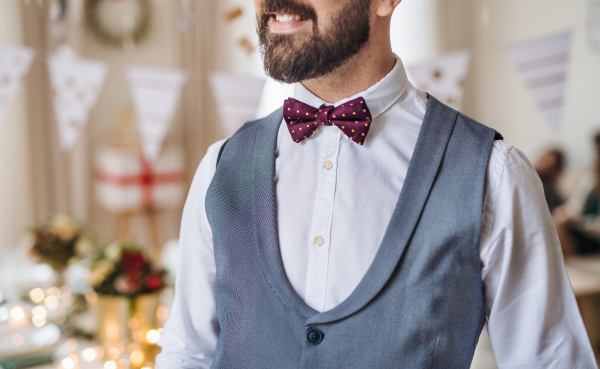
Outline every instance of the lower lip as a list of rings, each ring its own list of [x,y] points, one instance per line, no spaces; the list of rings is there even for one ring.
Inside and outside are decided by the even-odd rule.
[[[283,22],[278,21],[272,18],[271,23],[271,31],[278,33],[286,33],[293,32],[307,25],[311,20],[295,20],[291,21]]]

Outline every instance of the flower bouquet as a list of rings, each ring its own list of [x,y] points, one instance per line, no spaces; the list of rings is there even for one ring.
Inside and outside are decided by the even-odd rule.
[[[96,259],[92,264],[89,276],[89,281],[95,291],[100,294],[107,295],[134,296],[142,294],[156,292],[163,288],[165,284],[166,270],[154,266],[149,259],[136,244],[132,243],[119,244],[113,243],[100,252]]]
[[[124,354],[126,350],[130,352],[131,358],[139,359],[137,363],[132,362],[132,366],[140,365],[147,360],[151,360],[156,353],[155,340],[147,339],[148,335],[157,332],[157,311],[160,303],[159,294],[166,282],[166,270],[155,266],[135,243],[113,243],[100,252],[92,264],[88,279],[97,295],[97,304],[96,308],[98,321],[97,339],[104,345],[106,350],[114,348],[113,352]]]
[[[44,263],[49,265],[54,269],[58,279],[62,279],[62,274],[67,267],[70,260],[75,256],[79,256],[84,257],[93,250],[93,246],[87,232],[84,228],[74,217],[64,214],[56,214],[49,217],[39,224],[30,228],[31,242],[30,254],[40,263]]]

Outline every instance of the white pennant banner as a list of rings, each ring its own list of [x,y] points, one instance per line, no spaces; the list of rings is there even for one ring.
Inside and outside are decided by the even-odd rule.
[[[588,16],[588,26],[587,24],[588,39],[597,52],[600,52],[600,0],[592,0],[589,7]]]
[[[56,120],[59,132],[61,146],[63,150],[70,150],[85,127],[89,118],[89,111],[94,106],[101,91],[107,74],[107,67],[104,62],[88,59],[79,58],[73,49],[65,44],[58,47],[56,51],[48,57],[48,65],[51,85],[55,95],[53,101]]]
[[[408,76],[411,83],[419,89],[427,92],[442,102],[457,110],[461,108],[464,90],[463,84],[468,72],[471,57],[469,51],[460,51],[454,53],[443,55],[434,59],[415,65],[407,67]]]
[[[564,105],[564,100],[570,49],[572,36],[570,31],[512,45],[507,48],[507,52],[511,60],[529,88],[538,105],[546,116],[551,126],[555,131],[559,131]]]
[[[186,74],[183,70],[175,69],[140,67],[130,67],[127,72],[127,76],[133,101],[137,125],[145,157],[149,160],[154,162],[159,154],[181,95],[181,90],[187,78]]]
[[[28,47],[0,45],[0,120],[1,120],[9,104],[17,93],[19,89],[22,79],[29,69],[34,56],[34,50]]]
[[[210,82],[224,131],[228,137],[232,135],[246,122],[255,119],[265,83],[266,79],[246,76],[242,76],[220,73],[213,73],[210,77]]]

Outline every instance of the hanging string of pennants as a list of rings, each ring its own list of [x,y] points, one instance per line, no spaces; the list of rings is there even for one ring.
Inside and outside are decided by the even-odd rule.
[[[51,86],[54,92],[53,104],[62,149],[70,150],[85,127],[89,117],[90,109],[95,105],[107,75],[107,65],[100,61],[81,58],[66,44],[60,46],[47,59]],[[505,50],[554,131],[559,131],[563,113],[572,36],[572,30],[510,45]],[[145,157],[154,162],[158,156],[187,78],[185,72],[177,69],[130,67],[126,73],[137,118],[137,124]],[[214,72],[209,78],[225,134],[230,137],[243,123],[256,117],[265,87],[265,79]],[[467,75],[471,58],[469,51],[461,51],[441,56],[407,68],[410,81],[417,87],[430,93],[443,102],[456,109],[460,109],[463,99],[464,87],[463,82]],[[18,91],[22,79],[28,71],[34,56],[34,51],[29,47],[0,45],[0,120]]]
[[[187,78],[186,73],[181,70],[175,69],[140,67],[131,67],[126,71],[136,115],[136,121],[142,144],[143,153],[147,160],[153,162],[157,159],[179,100],[182,88]]]
[[[224,132],[229,137],[240,127],[246,122],[255,119],[265,82],[266,79],[246,76],[240,76],[222,73],[213,73],[210,77],[210,83],[217,106]]]
[[[64,43],[47,57],[47,63],[51,87],[54,93],[53,103],[55,116],[58,129],[61,148],[70,151],[88,122],[90,110],[96,103],[105,81],[108,69],[106,63],[95,60],[81,58],[77,56],[74,50]],[[176,69],[137,67],[129,67],[127,74],[137,119],[137,124],[145,157],[151,161],[156,161],[180,97],[182,88],[187,78],[184,71]],[[18,91],[22,79],[29,69],[35,52],[29,47],[0,45],[0,119]]]
[[[571,45],[572,35],[571,30],[554,35],[514,44],[507,48],[508,55],[531,92],[538,105],[545,115],[552,129],[557,132],[559,131],[563,112],[567,78],[567,72],[569,65],[569,53]]]
[[[55,94],[53,101],[55,115],[59,133],[61,148],[70,151],[87,123],[90,109],[94,106],[104,83],[107,72],[106,63],[94,60],[79,58],[71,48],[66,44],[58,47],[56,51],[48,57],[48,64],[51,86]]]
[[[9,105],[19,90],[21,84],[21,80],[28,71],[35,54],[33,50],[29,47],[0,45],[0,120],[1,120]]]
[[[471,58],[469,51],[459,51],[432,59],[419,64],[407,67],[408,78],[413,85],[418,88],[429,93],[437,99],[457,110],[461,108],[464,91],[463,82],[467,75]]]

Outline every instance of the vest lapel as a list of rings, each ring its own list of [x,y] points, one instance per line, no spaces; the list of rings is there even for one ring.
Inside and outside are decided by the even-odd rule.
[[[458,114],[453,110],[446,107],[430,95],[423,123],[409,167],[403,188],[382,242],[372,264],[357,287],[347,299],[333,309],[323,313],[314,315],[307,320],[307,324],[321,324],[337,321],[356,312],[362,308],[374,298],[384,286],[396,268],[408,244],[427,199],[434,181]]]
[[[254,155],[252,163],[253,178],[252,187],[253,207],[254,229],[260,262],[268,282],[281,300],[287,307],[306,318],[318,313],[306,304],[294,291],[288,281],[281,261],[277,230],[277,224],[274,179],[275,175],[275,156],[279,126],[283,119],[282,109],[279,109],[259,124],[255,138],[254,149]]]

